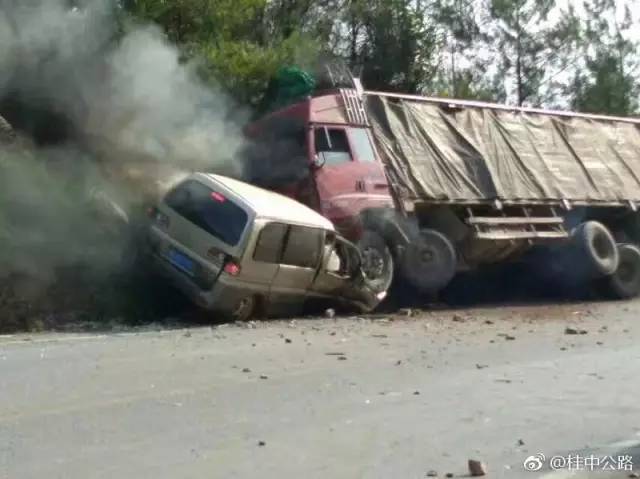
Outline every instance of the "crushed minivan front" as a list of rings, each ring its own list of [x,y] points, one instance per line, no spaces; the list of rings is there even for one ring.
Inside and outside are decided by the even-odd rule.
[[[387,294],[368,287],[366,277],[362,271],[362,259],[356,246],[338,236],[328,220],[292,199],[226,177],[196,173],[179,183],[151,211],[146,247],[152,266],[201,308],[214,311],[237,320],[243,320],[255,315],[284,316],[301,313],[308,306],[320,300],[321,304],[340,305],[360,311],[369,311],[375,308]]]

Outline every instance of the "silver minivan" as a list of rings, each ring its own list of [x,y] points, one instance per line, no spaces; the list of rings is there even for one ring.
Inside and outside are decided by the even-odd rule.
[[[157,206],[150,210],[151,223],[147,235],[147,249],[154,268],[165,276],[202,308],[218,312],[238,320],[245,320],[255,315],[274,316],[298,314],[308,305],[322,307],[341,304],[363,311],[373,310],[387,293],[370,288],[361,267],[361,258],[357,247],[337,234],[331,222],[311,209],[289,198],[227,177],[203,173],[193,173],[166,194]]]

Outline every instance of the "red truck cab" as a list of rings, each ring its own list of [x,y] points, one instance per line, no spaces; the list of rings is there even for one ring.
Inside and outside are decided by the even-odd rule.
[[[358,241],[362,232],[361,214],[366,211],[394,207],[383,165],[376,152],[372,135],[363,110],[356,111],[354,99],[342,91],[318,95],[276,111],[247,126],[245,131],[250,140],[246,177],[253,183],[289,196],[311,207],[332,221],[340,233],[353,241]]]

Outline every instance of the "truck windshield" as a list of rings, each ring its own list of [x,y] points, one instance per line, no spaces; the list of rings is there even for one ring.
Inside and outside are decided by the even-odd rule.
[[[349,133],[352,146],[354,150],[353,152],[356,160],[360,162],[375,162],[376,159],[369,135],[366,129],[360,128],[350,128]]]
[[[190,222],[227,244],[231,246],[237,245],[248,221],[248,215],[243,209],[221,193],[213,190],[198,181],[188,180],[177,187],[168,194],[165,200],[167,205]]]
[[[324,164],[330,166],[338,165],[352,161],[349,145],[345,129],[320,127],[315,129],[315,146],[316,154],[324,160]]]

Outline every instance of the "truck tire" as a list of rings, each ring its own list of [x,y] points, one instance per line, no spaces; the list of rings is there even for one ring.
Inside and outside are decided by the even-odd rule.
[[[446,236],[432,229],[421,229],[417,239],[407,246],[401,262],[401,272],[403,277],[415,288],[421,293],[435,293],[442,289],[451,281],[455,274],[457,265],[457,260],[454,246]]]
[[[15,132],[10,124],[0,115],[0,145],[5,144],[9,144],[14,141],[16,136]]]
[[[362,269],[365,275],[365,280],[368,287],[376,293],[386,292],[391,285],[393,279],[394,269],[394,263],[392,254],[382,236],[375,232],[370,230],[365,230],[357,244],[362,257]]]
[[[617,247],[619,255],[619,264],[617,269],[613,274],[600,279],[599,282],[600,290],[608,297],[614,299],[628,299],[636,297],[640,294],[640,248],[631,244],[619,244]]]
[[[617,271],[619,260],[619,255],[614,238],[608,229],[602,224],[596,221],[588,221],[581,224],[574,230],[572,235],[574,243],[577,248],[580,255],[579,261],[585,261],[588,275],[594,277],[610,275]]]

